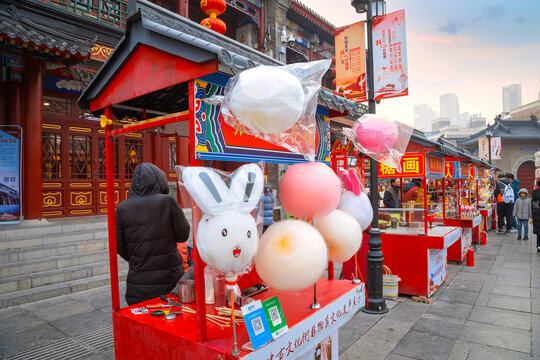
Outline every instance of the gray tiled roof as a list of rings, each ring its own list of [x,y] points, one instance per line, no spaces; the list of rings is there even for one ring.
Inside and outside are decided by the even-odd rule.
[[[501,137],[503,141],[519,141],[536,140],[540,142],[540,124],[536,118],[532,118],[531,120],[501,120],[497,119],[494,124],[483,130],[465,139],[458,141],[458,145],[463,146],[477,145],[479,138],[486,138],[486,130],[491,130],[493,137]]]
[[[207,61],[211,58],[217,58],[220,64],[227,68],[234,75],[244,70],[260,65],[272,65],[277,66],[286,65],[265,54],[206,28],[192,21],[158,6],[146,0],[138,0],[129,2],[129,17],[126,27],[126,33],[107,62],[102,67],[79,99],[79,107],[88,108],[89,101],[97,96],[108,83],[122,64],[126,60],[134,46],[139,43],[146,43],[162,50],[185,58],[198,63]],[[367,112],[367,106],[345,99],[325,89],[321,89],[319,93],[319,100],[330,109],[342,112],[347,110],[351,116],[359,116]]]
[[[31,20],[31,16],[13,5],[0,4],[0,33],[12,39],[20,39],[24,42],[38,46],[44,46],[51,50],[69,54],[71,55],[85,57],[90,54],[90,50],[95,41],[87,40],[82,40],[71,35],[54,28],[40,24]]]

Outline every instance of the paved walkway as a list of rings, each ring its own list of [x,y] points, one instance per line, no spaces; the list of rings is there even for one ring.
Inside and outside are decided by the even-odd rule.
[[[515,234],[500,236],[491,233],[487,245],[480,248],[475,257],[476,266],[472,268],[462,265],[448,264],[449,274],[444,286],[434,295],[435,302],[429,305],[412,302],[409,297],[401,297],[396,301],[389,301],[390,312],[383,316],[368,315],[360,312],[339,331],[340,359],[386,359],[390,360],[407,359],[540,359],[540,256],[536,255],[533,239],[527,242],[514,240]],[[87,291],[0,310],[0,359],[114,359],[110,291],[108,286]]]

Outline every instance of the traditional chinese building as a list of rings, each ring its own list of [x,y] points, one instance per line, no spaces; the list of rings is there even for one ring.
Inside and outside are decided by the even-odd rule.
[[[76,100],[109,55],[122,36],[128,12],[128,0],[98,0],[90,2],[72,2],[57,0],[3,0],[0,4],[0,47],[2,63],[0,82],[0,125],[20,125],[23,130],[23,178],[22,185],[23,217],[29,219],[104,214],[106,203],[105,195],[104,136],[97,119],[79,110]],[[227,10],[218,17],[226,24],[225,36],[284,61],[295,62],[333,57],[333,26],[297,1],[283,0],[226,0]],[[115,169],[121,196],[120,200],[124,199],[135,167],[142,162],[153,162],[168,174],[171,184],[175,179],[174,166],[178,153],[181,159],[186,157],[187,143],[177,152],[175,139],[154,134],[133,134],[117,140]],[[208,16],[201,10],[200,1],[177,0],[152,0],[155,4],[198,23]],[[152,109],[143,109],[146,117],[160,116],[159,112]],[[125,107],[124,112],[128,117],[138,110]],[[331,84],[331,79],[326,77],[326,85]]]
[[[486,138],[486,132],[491,130],[492,138],[500,137],[502,146],[501,159],[493,159],[492,163],[506,172],[511,172],[516,178],[521,180],[521,186],[528,189],[529,193],[532,192],[535,176],[535,153],[540,149],[540,124],[538,120],[535,116],[531,116],[529,120],[503,120],[499,117],[496,118],[494,123],[487,128],[463,140],[458,141],[458,146],[462,147],[472,152],[473,154],[478,155],[478,140],[481,138]]]

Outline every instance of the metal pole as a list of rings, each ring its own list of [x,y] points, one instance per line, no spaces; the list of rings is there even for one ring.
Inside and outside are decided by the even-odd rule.
[[[378,162],[371,158],[370,165],[371,203],[373,210],[373,217],[368,244],[369,248],[367,255],[367,273],[366,286],[369,302],[362,310],[367,313],[372,314],[381,314],[389,312],[383,297],[383,262],[384,258],[381,249],[382,245],[381,236],[378,226]],[[372,13],[372,5],[370,1],[368,4],[367,19],[368,54],[367,65],[368,91],[368,110],[371,115],[376,113],[374,89],[374,72],[372,40],[372,23],[371,19]]]

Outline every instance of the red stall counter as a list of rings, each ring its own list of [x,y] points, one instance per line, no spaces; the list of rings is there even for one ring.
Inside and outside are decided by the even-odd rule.
[[[146,358],[203,360],[214,359],[295,359],[310,351],[321,342],[333,334],[356,314],[365,304],[365,289],[364,284],[357,285],[345,280],[329,280],[322,277],[317,283],[317,300],[321,307],[318,311],[309,308],[313,300],[313,288],[309,287],[301,291],[289,292],[279,291],[271,288],[252,297],[256,300],[263,300],[278,296],[289,330],[283,335],[254,351],[242,350],[243,345],[250,341],[245,325],[241,323],[236,326],[238,347],[243,352],[237,357],[230,355],[233,348],[233,336],[232,327],[222,328],[215,324],[207,321],[208,341],[203,343],[197,341],[197,327],[195,314],[185,312],[173,320],[168,320],[148,314],[133,315],[130,309],[163,302],[158,298],[125,308],[113,314],[116,355],[118,359],[142,359]],[[206,314],[216,314],[213,305],[206,305]],[[185,305],[195,310],[194,303]]]
[[[453,245],[448,248],[448,260],[460,262],[464,261],[467,255],[468,249],[472,247],[473,242],[479,243],[480,235],[479,227],[483,220],[482,214],[470,219],[445,219],[445,225],[450,226],[462,227],[462,236]]]
[[[385,229],[381,235],[382,245],[382,251],[384,255],[384,265],[388,266],[394,275],[398,275],[402,279],[399,283],[399,293],[430,297],[444,281],[447,275],[447,249],[461,238],[461,228],[449,226],[439,226],[433,228],[429,228],[426,235],[417,235],[417,229],[409,228]]]

